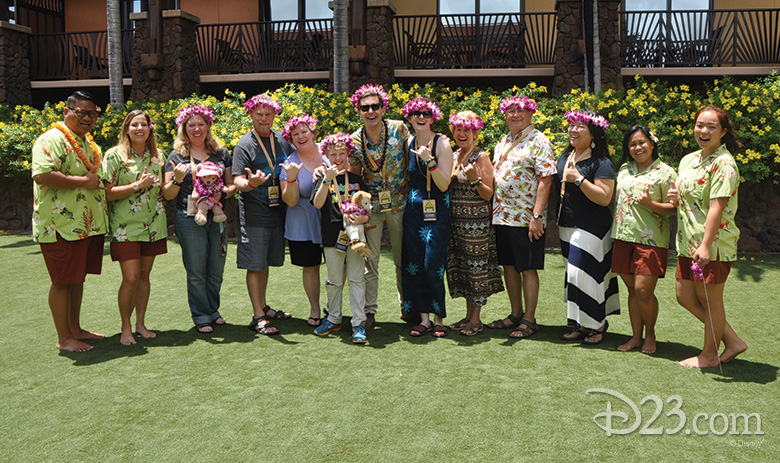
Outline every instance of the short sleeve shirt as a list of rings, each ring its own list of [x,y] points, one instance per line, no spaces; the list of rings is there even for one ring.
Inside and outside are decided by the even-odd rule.
[[[301,165],[296,182],[288,185],[288,187],[297,185],[299,192],[299,199],[296,205],[287,209],[285,220],[285,229],[284,236],[287,240],[298,241],[310,241],[316,244],[321,244],[321,231],[320,227],[321,215],[320,211],[309,201],[314,194],[314,175],[302,164],[297,152],[293,152],[284,164],[296,163]],[[282,170],[279,180],[286,181],[287,177],[286,171]],[[330,165],[326,158],[322,157],[324,165]]]
[[[151,242],[165,239],[167,235],[167,218],[163,202],[157,200],[162,191],[159,183],[148,188],[132,193],[127,197],[108,202],[108,213],[110,230],[112,241],[119,242],[131,241],[136,242]],[[124,163],[122,157],[122,148],[117,146],[108,150],[104,158],[102,180],[117,186],[122,186],[130,184],[139,180],[145,169],[159,179],[163,179],[162,167],[156,160],[152,160],[151,153],[147,150],[142,156],[132,151],[129,161]]]
[[[43,186],[35,183],[32,222],[34,240],[41,243],[52,243],[57,241],[56,233],[68,242],[106,234],[108,230],[107,207],[104,190],[82,188],[60,189]],[[85,176],[90,169],[79,159],[76,152],[59,129],[53,128],[39,137],[34,144],[32,152],[32,176],[57,171],[67,175],[78,176]],[[93,159],[93,152],[89,143],[71,131],[72,135],[88,159]],[[102,166],[98,166],[97,175],[102,175]]]
[[[642,172],[637,172],[637,166],[634,161],[630,161],[621,166],[617,176],[615,214],[612,232],[612,238],[628,242],[651,246],[667,248],[670,240],[670,227],[669,216],[659,214],[641,205],[638,200],[647,190],[652,200],[661,203],[668,203],[668,192],[677,176],[673,168],[664,163],[660,159],[656,160]]]
[[[680,255],[691,258],[702,242],[704,236],[706,219],[711,199],[718,198],[728,198],[728,203],[723,212],[720,225],[712,245],[712,260],[724,262],[736,261],[737,243],[741,234],[734,221],[737,210],[740,176],[737,164],[725,145],[722,145],[701,162],[701,151],[697,151],[686,156],[681,160],[678,171],[677,188],[681,199],[678,209],[678,221],[677,248]]]
[[[402,121],[386,120],[383,135],[377,143],[372,143],[368,141],[363,128],[356,131],[351,135],[355,146],[355,151],[350,158],[351,165],[363,167],[363,175],[367,190],[372,196],[372,206],[378,210],[378,191],[384,189],[390,190],[392,200],[391,205],[393,213],[404,210],[409,186],[409,181],[404,151],[404,145],[409,136],[409,130]]]
[[[192,168],[187,173],[182,182],[176,199],[176,209],[187,211],[188,197],[193,190]],[[232,159],[227,149],[223,147],[220,151],[215,154],[210,155],[206,160],[216,164],[223,170],[223,183],[226,179],[226,169],[232,166]],[[191,164],[191,157],[184,158],[178,151],[172,151],[166,160],[165,167],[165,172],[172,172],[175,165],[182,163]],[[199,163],[199,160],[194,163]]]
[[[268,154],[267,158],[252,130],[243,135],[233,150],[233,175],[246,175],[246,167],[253,172],[260,170],[266,174],[271,174],[273,171],[274,178],[268,180],[250,191],[239,191],[238,198],[240,225],[254,227],[274,227],[283,225],[286,207],[280,198],[278,206],[268,206],[268,187],[274,185],[279,187],[279,177],[282,171],[282,165],[294,149],[278,132],[272,131],[272,137],[259,137],[263,142]],[[270,144],[273,139],[276,158]],[[269,162],[269,157],[274,166],[273,170]]]
[[[562,199],[561,209],[558,224],[564,227],[574,227],[601,234],[612,226],[612,214],[608,206],[601,206],[588,199],[579,187],[569,181],[565,186],[565,193]],[[577,163],[575,167],[588,181],[592,182],[596,179],[615,179],[616,175],[613,163],[608,157],[591,157]],[[556,181],[560,184],[569,155],[564,154],[559,157],[557,166]]]
[[[495,182],[492,224],[516,227],[528,227],[532,219],[540,177],[547,177],[555,174],[555,163],[552,144],[541,132],[530,126],[513,138],[510,133],[503,137],[494,150],[494,170]],[[546,216],[542,224],[546,227]]]

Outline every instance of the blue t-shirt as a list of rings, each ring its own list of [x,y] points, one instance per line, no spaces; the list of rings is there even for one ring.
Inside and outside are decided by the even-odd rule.
[[[289,156],[284,164],[288,165],[292,163],[301,164],[301,168],[297,177],[297,182],[287,187],[293,187],[297,184],[299,191],[299,199],[297,205],[287,209],[285,221],[285,231],[284,236],[287,240],[298,241],[310,241],[316,244],[321,244],[321,230],[320,226],[321,218],[320,210],[315,207],[310,200],[314,192],[313,188],[314,184],[313,173],[304,167],[296,151]],[[280,174],[280,180],[287,181],[287,175],[283,168]],[[322,157],[323,164],[330,165],[326,158]]]

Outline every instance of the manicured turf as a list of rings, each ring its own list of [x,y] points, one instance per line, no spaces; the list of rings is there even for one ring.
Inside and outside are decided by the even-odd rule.
[[[269,304],[292,313],[295,319],[276,323],[283,334],[273,337],[257,336],[245,328],[251,314],[242,271],[235,269],[235,247],[231,244],[222,293],[222,312],[229,322],[209,336],[194,332],[186,302],[185,279],[178,243],[169,241],[169,253],[157,259],[152,275],[152,293],[147,323],[159,336],[130,347],[120,345],[116,294],[120,280],[119,266],[106,255],[102,275],[87,277],[82,318],[85,327],[109,335],[89,353],[59,354],[47,300],[49,281],[39,249],[29,236],[0,235],[2,253],[0,349],[2,412],[0,416],[0,461],[19,462],[103,461],[112,462],[280,461],[387,462],[473,461],[689,461],[693,462],[776,461],[779,452],[777,423],[780,418],[777,378],[780,355],[777,285],[780,280],[780,257],[757,256],[736,262],[726,287],[727,317],[750,350],[722,369],[691,370],[675,363],[700,351],[704,335],[702,325],[675,302],[674,291],[674,260],[657,290],[660,306],[657,355],[617,352],[616,347],[630,337],[628,314],[610,317],[610,332],[603,344],[594,348],[558,341],[566,323],[562,294],[563,269],[559,253],[548,252],[546,270],[541,273],[541,294],[537,320],[542,331],[529,340],[508,340],[508,332],[488,330],[472,338],[452,332],[444,339],[408,337],[408,327],[398,319],[391,258],[386,249],[381,262],[379,326],[369,333],[367,346],[352,345],[347,325],[340,333],[318,339],[304,323],[308,313],[298,270],[290,265],[271,271]],[[592,387],[619,392],[635,403],[642,416],[636,432],[610,436],[593,421],[605,426],[608,401],[613,411],[612,430],[629,429],[636,417],[622,400],[599,393],[585,394]],[[762,435],[714,435],[731,426],[730,413],[760,414]],[[509,313],[506,292],[492,297],[482,314],[485,324]],[[463,300],[448,301],[449,323],[459,320],[466,310]],[[663,435],[645,435],[643,428],[662,428]],[[681,414],[687,419],[680,431],[668,434],[680,425]],[[614,412],[627,414],[625,424]],[[754,418],[749,431],[758,428]]]

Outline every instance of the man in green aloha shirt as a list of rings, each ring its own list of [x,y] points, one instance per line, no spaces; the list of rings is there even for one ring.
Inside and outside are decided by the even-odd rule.
[[[34,183],[33,239],[39,243],[52,282],[48,299],[58,336],[57,347],[63,351],[82,352],[94,348],[82,340],[105,338],[104,335],[83,330],[80,324],[80,312],[83,294],[83,284],[87,273],[100,274],[102,263],[104,236],[107,232],[107,203],[100,179],[101,152],[89,134],[99,115],[93,96],[78,90],[68,98],[64,114],[64,124],[58,123],[35,141],[32,154],[32,175]]]

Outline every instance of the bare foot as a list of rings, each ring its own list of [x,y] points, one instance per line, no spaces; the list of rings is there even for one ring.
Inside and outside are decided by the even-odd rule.
[[[127,332],[123,331],[120,338],[120,344],[128,346],[137,344],[137,341],[135,340],[132,332],[128,331]]]
[[[656,352],[656,342],[655,337],[647,337],[644,342],[643,346],[642,347],[642,352],[646,354],[652,354]]]
[[[640,338],[636,338],[632,337],[629,341],[619,346],[617,349],[622,352],[627,352],[632,350],[638,347],[642,344],[642,339]]]
[[[64,341],[56,343],[57,348],[64,351],[73,352],[85,352],[93,349],[95,347],[88,344],[82,342],[74,338],[70,338]]]
[[[226,320],[222,317],[219,317],[213,321],[213,324],[218,325],[224,325],[226,324]]]
[[[91,339],[93,340],[100,339],[104,339],[106,336],[103,334],[87,331],[80,328],[80,332],[74,333],[76,339],[81,340]]]
[[[678,363],[683,366],[691,368],[704,368],[708,367],[717,366],[719,362],[717,357],[706,357],[701,354],[700,355],[686,359]]]
[[[737,356],[747,350],[747,344],[741,341],[738,345],[734,346],[731,345],[724,349],[723,353],[721,354],[720,359],[721,363],[727,363],[733,360]]]
[[[143,337],[145,339],[151,339],[156,338],[157,334],[155,332],[148,330],[145,326],[141,326],[137,325],[136,328],[136,333]]]

